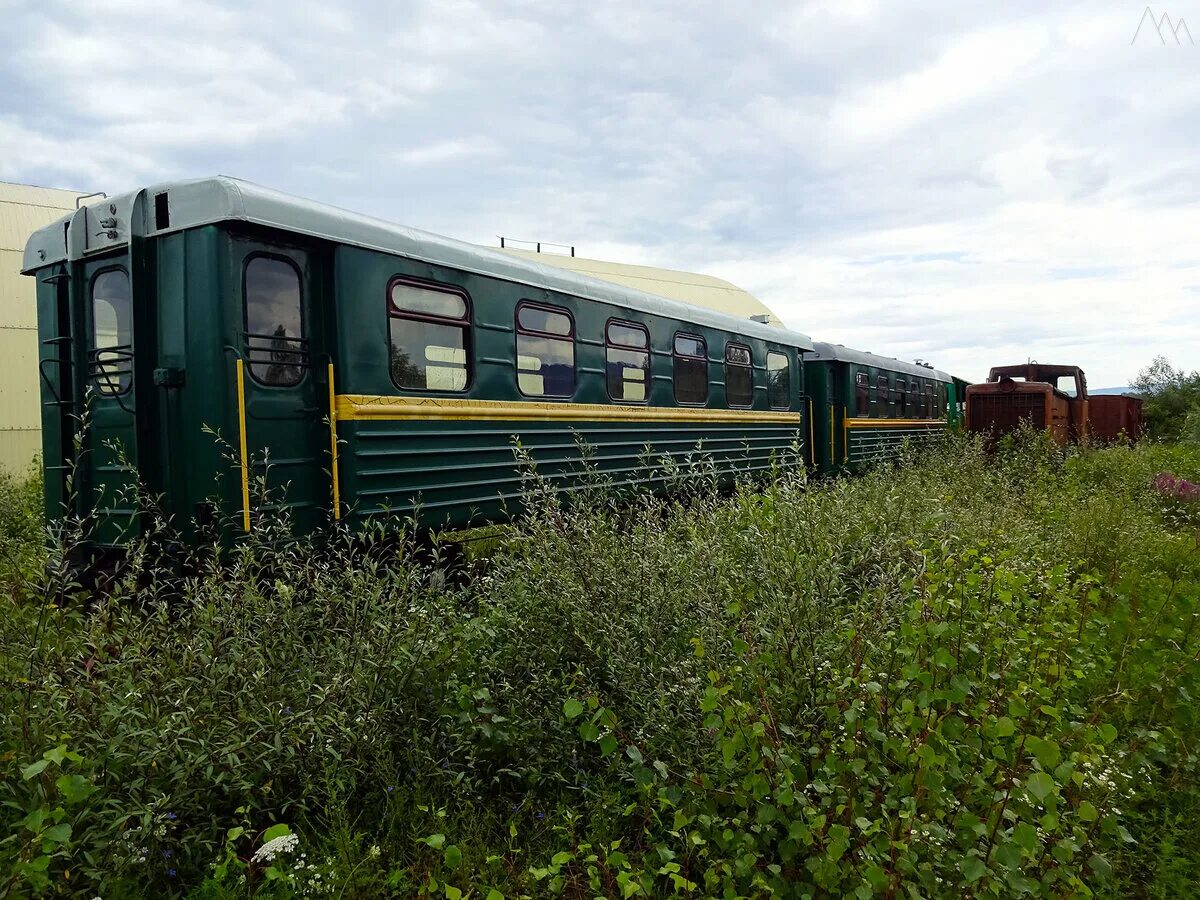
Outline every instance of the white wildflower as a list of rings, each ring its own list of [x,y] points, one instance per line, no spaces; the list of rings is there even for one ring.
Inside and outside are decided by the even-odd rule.
[[[270,862],[278,855],[289,853],[298,845],[298,836],[293,834],[286,834],[271,840],[258,849],[251,860],[255,863]]]

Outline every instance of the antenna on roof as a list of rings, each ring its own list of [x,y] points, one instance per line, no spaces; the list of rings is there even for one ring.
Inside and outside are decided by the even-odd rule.
[[[509,244],[515,243],[519,244],[534,245],[536,253],[542,253],[543,246],[561,248],[569,251],[569,256],[575,257],[575,246],[558,243],[517,239],[502,236],[498,236],[501,249],[507,249]],[[568,255],[566,254],[556,254],[559,255]]]

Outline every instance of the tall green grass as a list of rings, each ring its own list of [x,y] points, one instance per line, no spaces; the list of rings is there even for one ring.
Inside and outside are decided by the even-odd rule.
[[[288,538],[283,524],[252,536],[230,559],[168,566],[138,552],[101,597],[63,583],[63,546],[46,548],[25,485],[0,480],[0,524],[5,540],[0,617],[0,896],[206,897],[565,896],[1181,896],[1200,878],[1196,774],[1200,577],[1197,511],[1150,488],[1159,470],[1200,478],[1200,452],[1162,445],[1060,452],[1032,438],[993,457],[955,438],[867,476],[814,484],[783,470],[768,484],[721,493],[701,467],[677,499],[612,497],[601,484],[567,507],[534,482],[529,512],[465,579],[448,579],[393,540],[340,537],[323,546]]]

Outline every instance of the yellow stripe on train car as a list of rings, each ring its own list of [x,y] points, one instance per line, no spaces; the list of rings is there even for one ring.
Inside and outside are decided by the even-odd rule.
[[[580,422],[631,422],[766,424],[802,426],[804,416],[798,412],[669,407],[652,407],[572,403],[516,402],[447,398],[358,395],[337,395],[336,416],[338,421],[419,420],[498,420]]]

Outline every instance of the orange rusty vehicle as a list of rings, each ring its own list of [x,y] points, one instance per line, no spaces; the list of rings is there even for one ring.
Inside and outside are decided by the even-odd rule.
[[[1085,373],[1078,367],[1030,363],[1023,365],[992,367],[986,383],[969,385],[966,390],[966,430],[986,434],[990,441],[1017,429],[1022,421],[1029,422],[1033,427],[1046,430],[1059,445],[1088,436],[1089,403]]]

